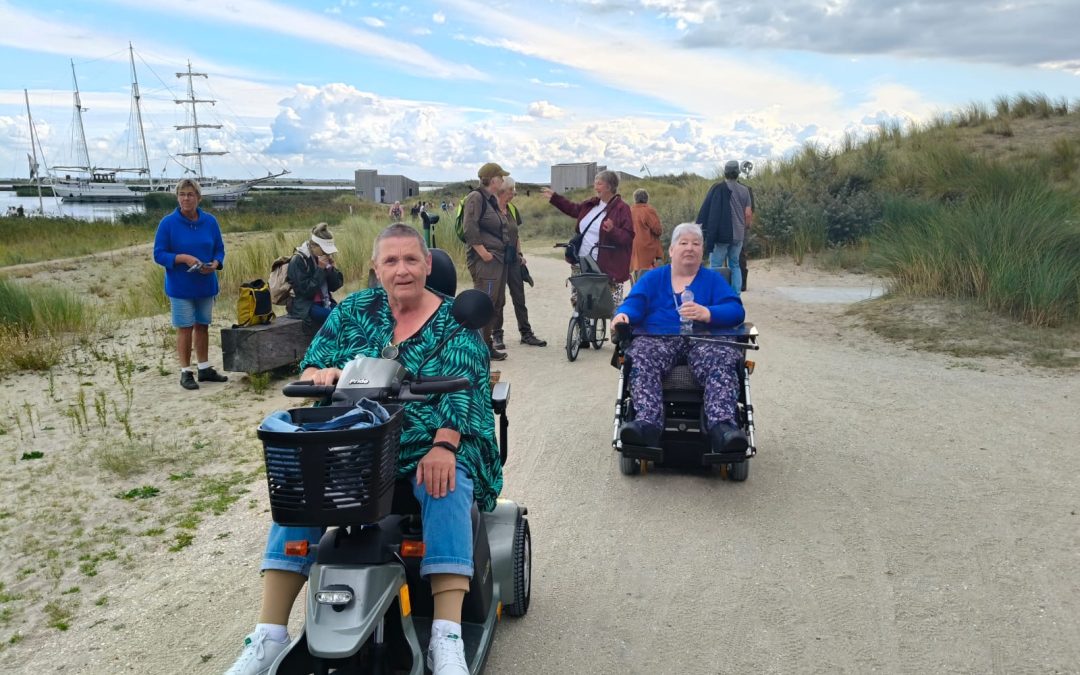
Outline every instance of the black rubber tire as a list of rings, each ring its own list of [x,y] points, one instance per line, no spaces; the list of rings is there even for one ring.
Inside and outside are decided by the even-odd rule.
[[[607,319],[597,319],[592,321],[591,329],[589,337],[593,349],[600,350],[607,339]]]
[[[582,321],[576,317],[571,317],[568,327],[566,342],[566,354],[569,361],[571,362],[575,361],[580,350],[582,337],[581,332]]]
[[[528,521],[525,517],[520,517],[515,528],[512,556],[513,582],[513,602],[504,606],[506,613],[511,616],[518,617],[524,616],[528,611],[531,599],[531,538]]]
[[[749,475],[749,467],[750,463],[747,459],[741,462],[732,463],[727,465],[727,477],[729,481],[740,482],[746,481]]]
[[[620,472],[624,475],[630,476],[639,474],[641,467],[640,460],[627,457],[620,452],[619,455],[619,466]]]

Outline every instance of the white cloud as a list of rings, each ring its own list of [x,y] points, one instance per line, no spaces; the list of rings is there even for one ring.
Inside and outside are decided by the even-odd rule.
[[[194,15],[205,21],[214,21],[251,27],[277,34],[289,35],[381,59],[388,63],[412,72],[435,78],[465,80],[486,80],[488,76],[470,65],[441,60],[416,45],[388,38],[373,32],[359,29],[325,16],[293,8],[265,0],[233,0],[223,3],[218,0],[190,0],[183,4],[169,3],[149,5],[143,0],[107,0],[113,3],[144,11],[149,9],[187,17]]]
[[[432,15],[432,21],[437,24],[444,24],[446,21],[446,15],[442,12],[437,12]]]
[[[534,77],[529,80],[530,83],[535,85],[561,89],[578,88],[579,85],[577,85],[565,82],[547,82]]]
[[[362,18],[362,21],[369,26],[376,28],[382,28],[386,26],[385,22],[381,20],[376,17],[367,16]]]
[[[561,108],[552,104],[545,100],[535,101],[529,104],[526,112],[530,116],[543,119],[557,119],[563,117],[565,113]]]

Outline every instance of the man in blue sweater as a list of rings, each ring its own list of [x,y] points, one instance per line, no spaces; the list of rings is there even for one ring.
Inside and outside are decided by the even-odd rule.
[[[739,296],[717,271],[703,267],[704,241],[701,227],[694,223],[684,223],[673,229],[669,264],[646,272],[633,287],[613,318],[612,324],[630,323],[637,333],[627,353],[631,363],[630,383],[635,419],[624,424],[620,432],[621,439],[627,444],[655,447],[659,443],[663,426],[663,379],[675,365],[679,357],[685,357],[696,381],[703,386],[706,425],[714,452],[745,450],[749,442],[736,422],[740,353],[734,348],[704,340],[694,340],[681,333],[681,321],[692,320],[695,334],[705,334],[740,325],[745,320],[745,312]],[[693,299],[682,300],[685,289],[692,291]]]
[[[211,322],[214,301],[219,291],[217,272],[223,267],[224,247],[219,225],[214,216],[198,208],[202,189],[196,181],[182,178],[175,187],[179,207],[160,221],[155,237],[154,261],[165,268],[165,293],[170,299],[173,326],[177,329],[177,352],[181,368],[180,385],[189,390],[199,389],[199,382],[224,382],[229,378],[216,372],[208,360],[208,329]],[[198,361],[198,383],[190,368],[191,351],[193,343]]]

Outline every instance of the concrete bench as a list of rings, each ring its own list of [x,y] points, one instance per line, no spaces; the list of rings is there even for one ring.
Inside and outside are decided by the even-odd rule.
[[[302,320],[279,316],[268,324],[237,328],[225,328],[221,330],[221,344],[224,370],[231,372],[259,373],[298,363],[302,358],[315,333],[315,329],[307,328]]]

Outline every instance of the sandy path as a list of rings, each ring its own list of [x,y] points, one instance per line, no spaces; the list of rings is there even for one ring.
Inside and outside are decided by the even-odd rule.
[[[568,312],[562,263],[534,255],[529,265],[539,285],[529,295],[534,328],[551,343],[545,350],[510,344],[510,358],[498,366],[511,383],[511,452],[504,495],[529,505],[534,545],[533,603],[528,617],[503,622],[488,666],[490,673],[720,673],[865,672],[1080,673],[1080,489],[1077,485],[1080,377],[1032,372],[996,360],[961,361],[888,344],[852,325],[841,305],[796,303],[780,289],[792,286],[867,286],[867,279],[818,273],[778,263],[754,265],[745,301],[763,336],[753,383],[761,450],[744,485],[709,476],[659,471],[635,478],[620,476],[610,439],[616,371],[609,366],[610,346],[567,363],[562,349]],[[255,617],[259,594],[257,567],[266,529],[265,486],[251,483],[254,508],[241,500],[224,516],[205,519],[193,545],[176,554],[154,549],[125,570],[94,578],[111,599],[105,607],[84,607],[71,631],[24,640],[0,653],[0,670],[33,673],[215,673],[229,666]],[[275,396],[223,414],[250,421],[285,403]]]

